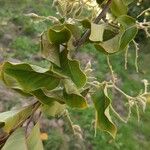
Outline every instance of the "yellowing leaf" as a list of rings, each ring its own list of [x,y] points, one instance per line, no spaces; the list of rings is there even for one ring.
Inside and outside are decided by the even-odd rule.
[[[5,123],[3,127],[3,130],[8,133],[13,129],[20,123],[26,119],[31,115],[33,107],[31,104],[30,106],[24,107],[21,109],[14,110],[8,111],[1,113],[0,114],[0,122],[4,122]]]
[[[8,139],[5,144],[2,148],[2,150],[27,150],[27,148],[25,136],[24,129],[22,128],[18,128],[17,130],[12,133]]]
[[[40,135],[40,130],[39,123],[37,123],[33,128],[30,134],[27,138],[27,142],[28,150],[44,150]]]
[[[67,79],[63,80],[63,83],[65,88],[64,92],[64,96],[66,104],[70,106],[71,107],[82,108],[86,108],[88,106],[86,101],[84,97],[80,94],[76,86],[71,80]]]
[[[96,41],[94,42],[99,41],[103,41],[103,36],[104,30],[105,28],[103,24],[99,25],[100,24],[91,23],[91,33],[89,39],[92,41]]]

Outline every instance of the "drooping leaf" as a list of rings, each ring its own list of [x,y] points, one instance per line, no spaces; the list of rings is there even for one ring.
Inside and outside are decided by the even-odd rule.
[[[1,113],[0,114],[0,122],[4,122],[3,130],[8,133],[13,129],[20,123],[26,119],[31,115],[33,107],[31,104],[30,106],[24,107],[21,109],[13,110]]]
[[[68,79],[64,79],[63,82],[65,88],[64,92],[64,96],[66,104],[70,106],[70,107],[81,108],[85,108],[87,107],[87,103],[85,99],[79,92],[76,86],[72,81]]]
[[[59,45],[55,44],[51,44],[48,40],[46,35],[44,33],[41,37],[41,53],[43,58],[45,58],[55,64],[59,66],[60,66],[59,53]]]
[[[110,7],[112,14],[116,16],[116,17],[127,14],[127,7],[124,2],[123,0],[113,0],[111,4],[111,7]]]
[[[40,130],[39,123],[37,123],[33,128],[30,134],[27,139],[27,144],[28,150],[44,150],[42,142],[40,136]]]
[[[98,25],[98,24],[91,23],[91,33],[89,38],[91,41],[95,41],[95,42],[99,41],[103,41],[103,35],[105,27],[103,24]]]
[[[25,92],[31,92],[38,89],[45,88],[49,90],[51,90],[57,87],[62,77],[54,73],[49,69],[42,68],[34,65],[30,65],[25,63],[20,64],[16,64],[8,62],[5,62],[2,67],[2,72],[1,72],[3,79],[3,80],[7,86],[11,87],[11,88],[23,90]]]
[[[137,27],[135,26],[128,28],[123,34],[121,37],[120,42],[120,46],[119,50],[124,50],[127,46],[135,37],[138,31]]]
[[[119,45],[120,35],[118,35],[113,38],[102,43],[96,44],[94,45],[97,50],[104,53],[105,54],[111,54],[116,53],[119,49]]]
[[[54,101],[59,102],[59,103],[64,104],[65,103],[63,97],[59,97],[59,94],[57,94],[53,92],[49,92],[48,94],[43,91],[42,89],[39,89],[32,92],[32,94],[43,104],[50,106],[52,106]]]
[[[42,106],[42,113],[43,111],[46,115],[50,116],[54,116],[54,117],[61,114],[64,110],[65,110],[66,106],[65,104],[61,104],[56,101],[54,102],[53,103],[51,106],[45,105]]]
[[[65,26],[64,28],[60,30],[52,29],[50,28],[48,31],[48,38],[50,43],[56,44],[60,44],[68,42],[71,37],[71,33]]]
[[[117,129],[114,123],[112,122],[111,117],[109,113],[109,109],[111,101],[107,94],[106,88],[99,90],[94,94],[92,95],[92,99],[94,103],[96,111],[96,127],[102,130],[102,131],[106,131],[107,132],[114,138],[115,138],[117,130]]]
[[[67,50],[63,50],[60,55],[60,59],[61,69],[59,68],[54,68],[54,71],[59,72],[59,73],[64,75],[67,77],[65,78],[70,78],[74,83],[77,87],[78,88],[82,88],[86,83],[86,76],[82,70],[81,69],[78,61],[77,60],[73,60],[68,58],[68,52]]]
[[[17,130],[12,133],[8,139],[5,144],[2,148],[2,150],[27,150],[27,148],[25,136],[24,129],[22,128],[18,128]]]
[[[119,44],[120,42],[119,50],[124,50],[127,46],[135,37],[138,31],[136,24],[136,20],[133,18],[129,16],[125,15],[121,16],[117,19],[120,24],[121,24],[122,28],[122,34],[120,40]]]

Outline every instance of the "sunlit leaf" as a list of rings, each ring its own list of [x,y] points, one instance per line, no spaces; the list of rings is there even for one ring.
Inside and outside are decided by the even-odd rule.
[[[3,130],[8,133],[20,123],[29,117],[32,112],[33,107],[31,104],[30,106],[24,107],[20,109],[8,111],[1,113],[0,114],[0,122],[4,122]]]
[[[17,130],[12,133],[6,142],[2,149],[3,150],[27,150],[27,148],[25,136],[24,129],[22,128],[18,128]]]
[[[37,123],[33,128],[30,134],[27,139],[27,144],[28,150],[44,150],[42,142],[40,136],[40,130],[39,123]]]
[[[96,111],[96,127],[102,130],[107,132],[114,138],[115,138],[117,130],[117,129],[114,123],[112,122],[111,117],[109,113],[109,109],[111,101],[107,94],[107,93],[106,89],[102,89],[98,90],[93,96],[92,94],[92,99],[94,103]]]
[[[112,54],[118,51],[119,49],[119,45],[120,35],[118,35],[113,38],[104,42],[97,44],[94,45],[97,50],[104,53],[105,54]]]
[[[105,27],[103,24],[99,25],[97,24],[91,23],[91,33],[89,39],[92,41],[96,41],[94,42],[99,41],[103,41],[103,35]]]

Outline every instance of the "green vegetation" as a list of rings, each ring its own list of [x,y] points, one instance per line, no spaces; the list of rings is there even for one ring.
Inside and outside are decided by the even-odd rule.
[[[71,131],[67,127],[68,123],[64,123],[61,131],[56,127],[52,127],[52,129],[48,129],[48,140],[44,141],[45,149],[49,150],[50,149],[54,150],[65,149],[89,149],[97,150],[101,149],[108,150],[148,150],[150,146],[150,141],[149,143],[150,135],[150,119],[149,121],[150,113],[150,106],[148,105],[144,114],[142,111],[140,114],[140,122],[137,121],[137,115],[134,109],[128,124],[122,123],[118,120],[115,123],[119,126],[119,130],[116,138],[114,141],[108,134],[98,131],[96,137],[93,136],[95,132],[93,126],[95,125],[90,121],[94,118],[95,114],[93,107],[90,107],[84,110],[73,109],[69,109],[69,110],[73,123],[79,124],[82,130],[83,134],[83,140],[80,144],[72,135]],[[40,39],[39,36],[43,30],[45,30],[50,25],[49,21],[37,23],[33,22],[30,18],[23,15],[28,13],[33,12],[39,15],[46,16],[51,15],[56,15],[51,7],[52,0],[14,0],[13,4],[11,0],[1,0],[0,5],[3,9],[0,9],[0,42],[0,50],[2,46],[5,51],[0,52],[6,60],[12,59],[16,59],[20,61],[28,62],[32,62],[34,64],[38,64],[41,66],[45,66],[49,63],[40,57],[40,47],[39,43]],[[141,81],[143,77],[150,81],[149,58],[150,55],[148,50],[150,45],[149,39],[142,41],[137,37],[141,44],[139,58],[139,73],[136,73],[135,66],[135,62],[133,58],[135,58],[134,46],[132,46],[128,54],[128,70],[124,69],[124,53],[118,53],[110,57],[114,72],[116,73],[119,79],[119,83],[124,91],[130,95],[134,95],[141,92],[142,85]],[[95,70],[94,72],[99,81],[102,81],[107,78],[110,78],[109,69],[106,63],[108,61],[103,53],[99,54],[94,47],[87,45],[81,49],[83,50],[79,53],[79,57],[86,52],[88,55],[89,59],[98,60],[93,64],[92,64]],[[123,116],[125,111],[123,104],[119,102],[125,99],[114,93],[118,96],[116,97],[113,102],[115,106],[122,105],[118,109]],[[3,42],[4,40],[8,40],[8,43]],[[139,34],[141,34],[145,36],[143,32]],[[84,62],[82,67],[85,65]],[[77,142],[77,145],[74,144]]]

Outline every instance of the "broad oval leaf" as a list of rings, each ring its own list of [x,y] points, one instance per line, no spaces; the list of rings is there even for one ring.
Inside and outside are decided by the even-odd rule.
[[[12,133],[8,139],[5,144],[2,148],[2,150],[27,150],[27,148],[25,136],[24,129],[22,128],[18,128],[17,130]]]
[[[54,73],[49,69],[42,68],[34,65],[30,65],[25,63],[17,64],[12,63],[8,62],[5,62],[2,67],[2,71],[1,72],[3,80],[7,86],[12,87],[10,88],[18,89],[22,90],[27,93],[38,89],[45,88],[49,90],[51,90],[57,87],[62,77]]]
[[[122,35],[120,41],[120,46],[119,50],[124,50],[127,46],[135,37],[138,31],[137,27],[135,26],[128,28]]]
[[[114,138],[115,138],[117,131],[116,125],[112,122],[111,117],[109,113],[109,109],[111,101],[107,94],[107,92],[105,88],[103,89],[101,89],[96,92],[96,93],[92,95],[92,100],[93,100],[96,111],[96,127],[102,130],[107,132]]]
[[[41,142],[40,134],[40,130],[39,123],[37,123],[33,128],[30,134],[27,138],[27,144],[28,150],[44,150],[42,140]]]

